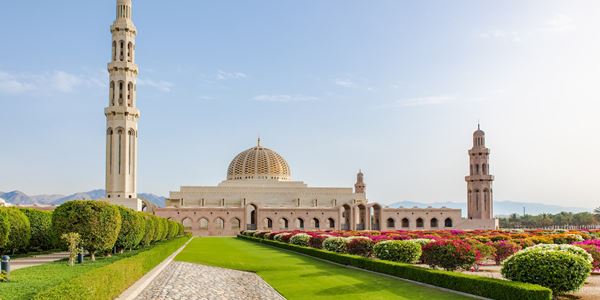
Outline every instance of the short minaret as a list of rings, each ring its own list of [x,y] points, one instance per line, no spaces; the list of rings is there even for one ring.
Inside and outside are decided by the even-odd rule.
[[[136,106],[136,80],[138,73],[138,68],[135,62],[135,39],[137,31],[132,21],[132,0],[117,0],[116,11],[116,19],[110,28],[112,35],[112,47],[111,60],[108,65],[109,79],[109,90],[108,107],[104,108],[107,122],[106,139],[106,193],[109,200],[138,210],[141,208],[137,199],[137,186],[136,174],[138,129],[137,124],[140,114]]]
[[[478,123],[478,128],[473,135],[473,147],[468,151],[470,159],[470,175],[465,177],[467,183],[468,199],[468,219],[493,219],[493,193],[492,184],[495,176],[489,174],[489,159],[490,149],[485,147],[485,134],[480,128]]]
[[[362,172],[362,170],[359,170],[358,174],[357,172],[357,180],[354,186],[355,188],[355,193],[358,194],[365,194],[366,192],[366,185],[364,182],[364,175]]]

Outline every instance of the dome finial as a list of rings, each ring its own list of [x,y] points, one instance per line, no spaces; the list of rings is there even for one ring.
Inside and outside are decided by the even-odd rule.
[[[261,141],[260,134],[257,139],[257,147],[258,147],[262,146],[260,144]]]
[[[480,121],[478,118],[478,130],[480,130]]]

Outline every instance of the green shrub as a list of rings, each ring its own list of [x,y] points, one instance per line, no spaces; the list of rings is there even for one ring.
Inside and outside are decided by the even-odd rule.
[[[577,234],[560,234],[553,237],[553,243],[556,244],[570,244],[576,242],[580,242],[584,240],[582,236]]]
[[[185,228],[183,224],[181,223],[177,223],[178,227],[178,232],[177,236],[183,236],[185,233]]]
[[[427,244],[423,248],[422,258],[423,262],[427,264],[433,268],[440,267],[446,270],[451,270],[462,269],[467,270],[472,266],[473,266],[476,260],[476,253],[470,244],[460,240],[444,240]]]
[[[292,236],[289,241],[292,244],[300,246],[304,246],[304,247],[308,246],[310,238],[311,237],[307,234],[303,233],[299,233]]]
[[[52,221],[52,212],[28,208],[19,208],[26,215],[30,222],[31,236],[29,247],[30,250],[48,250],[56,247],[56,237],[51,227]]]
[[[347,251],[346,242],[345,238],[341,237],[329,237],[323,241],[323,249],[334,252],[339,253],[346,253]]]
[[[153,242],[157,242],[161,240],[164,233],[164,228],[160,220],[160,218],[154,215],[151,215],[152,219],[153,219],[152,223],[154,227],[154,233]]]
[[[121,228],[115,245],[118,250],[128,249],[130,250],[139,245],[143,238],[145,233],[145,221],[143,216],[137,212],[131,209],[121,206],[117,206],[121,217]]]
[[[577,255],[591,263],[593,261],[593,257],[586,251],[580,247],[574,245],[556,244],[540,244],[527,248],[522,251],[547,251],[552,250],[568,252]]]
[[[323,246],[323,244],[324,240],[331,236],[327,235],[320,235],[318,236],[312,236],[309,241],[309,246],[315,248],[321,249]]]
[[[504,261],[501,272],[504,277],[510,280],[538,284],[549,288],[555,293],[559,294],[576,290],[583,286],[592,269],[591,263],[579,255],[567,251],[552,249],[545,249],[529,250],[530,248],[518,252]]]
[[[8,220],[8,217],[4,211],[4,209],[0,208],[0,250],[2,250],[5,246],[8,241],[8,238],[10,230],[10,224]]]
[[[91,259],[94,262],[96,252],[111,249],[117,240],[121,226],[121,217],[118,207],[102,201],[78,200],[64,203],[55,209],[52,219],[52,227],[54,231],[60,235],[72,232],[78,233],[81,237],[81,246],[90,253]]]
[[[13,253],[20,250],[26,250],[29,244],[31,236],[31,231],[29,219],[27,217],[23,212],[16,208],[10,207],[12,208],[5,208],[0,211],[0,213],[4,214],[7,219],[10,226],[7,242],[3,248],[3,251]]]
[[[167,239],[172,239],[177,236],[178,232],[178,227],[176,222],[169,220],[168,221],[168,225],[169,231],[168,229]]]
[[[240,235],[239,238],[245,239],[308,255],[341,264],[411,280],[492,299],[505,300],[552,300],[552,290],[538,285],[516,282],[448,271],[429,269],[407,264],[382,260],[375,260],[359,256],[336,253],[319,249],[304,247],[267,240],[262,240]]]
[[[420,244],[411,240],[388,240],[377,243],[373,248],[374,256],[380,259],[405,263],[417,263],[422,253],[421,246]]]
[[[161,240],[166,240],[169,233],[169,226],[168,222],[170,222],[165,218],[159,217],[160,222],[163,229],[162,235],[161,236]]]
[[[355,237],[350,237],[346,239],[346,243],[347,253],[357,255],[368,257],[371,255],[373,248],[373,242],[370,238],[366,237],[358,236],[353,236]]]
[[[156,229],[155,222],[153,216],[146,213],[140,212],[137,213],[140,214],[144,217],[145,221],[145,225],[144,236],[142,239],[141,244],[146,246],[150,245],[153,241],[156,234]]]
[[[165,259],[187,241],[187,238],[182,237],[168,242],[158,244],[149,249],[107,265],[82,274],[75,278],[49,288],[32,298],[37,300],[48,299],[84,299],[107,300],[117,298],[121,293],[149,271]]]

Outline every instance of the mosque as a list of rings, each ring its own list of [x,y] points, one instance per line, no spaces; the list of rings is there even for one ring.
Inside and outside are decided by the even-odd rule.
[[[485,133],[478,128],[473,135],[473,147],[468,151],[470,159],[470,174],[465,177],[467,185],[468,218],[462,218],[460,209],[440,208],[390,208],[368,200],[364,174],[359,170],[354,187],[311,187],[301,181],[293,181],[290,165],[280,154],[262,145],[260,139],[255,146],[238,154],[228,166],[226,179],[215,186],[183,186],[177,191],[171,192],[163,208],[149,208],[155,215],[179,221],[194,235],[210,236],[234,235],[245,229],[268,230],[400,230],[451,229],[494,229],[498,227],[498,220],[493,218],[493,196],[492,183],[495,177],[489,174],[489,149],[485,147]],[[111,61],[108,65],[109,77],[109,93],[108,106],[104,111],[107,120],[106,141],[106,188],[108,201],[138,210],[147,209],[147,204],[137,196],[137,148],[139,111],[136,107],[136,83],[138,68],[135,62],[135,39],[137,30],[132,21],[132,0],[117,0],[116,19],[111,27],[112,39],[112,50]]]

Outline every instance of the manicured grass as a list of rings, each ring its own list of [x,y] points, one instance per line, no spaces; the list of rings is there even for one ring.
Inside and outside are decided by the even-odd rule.
[[[360,299],[470,299],[464,296],[418,285],[389,277],[336,265],[308,257],[247,241],[234,238],[212,238],[196,238],[177,256],[176,260],[203,264],[245,271],[255,272],[285,297],[289,299]]]

